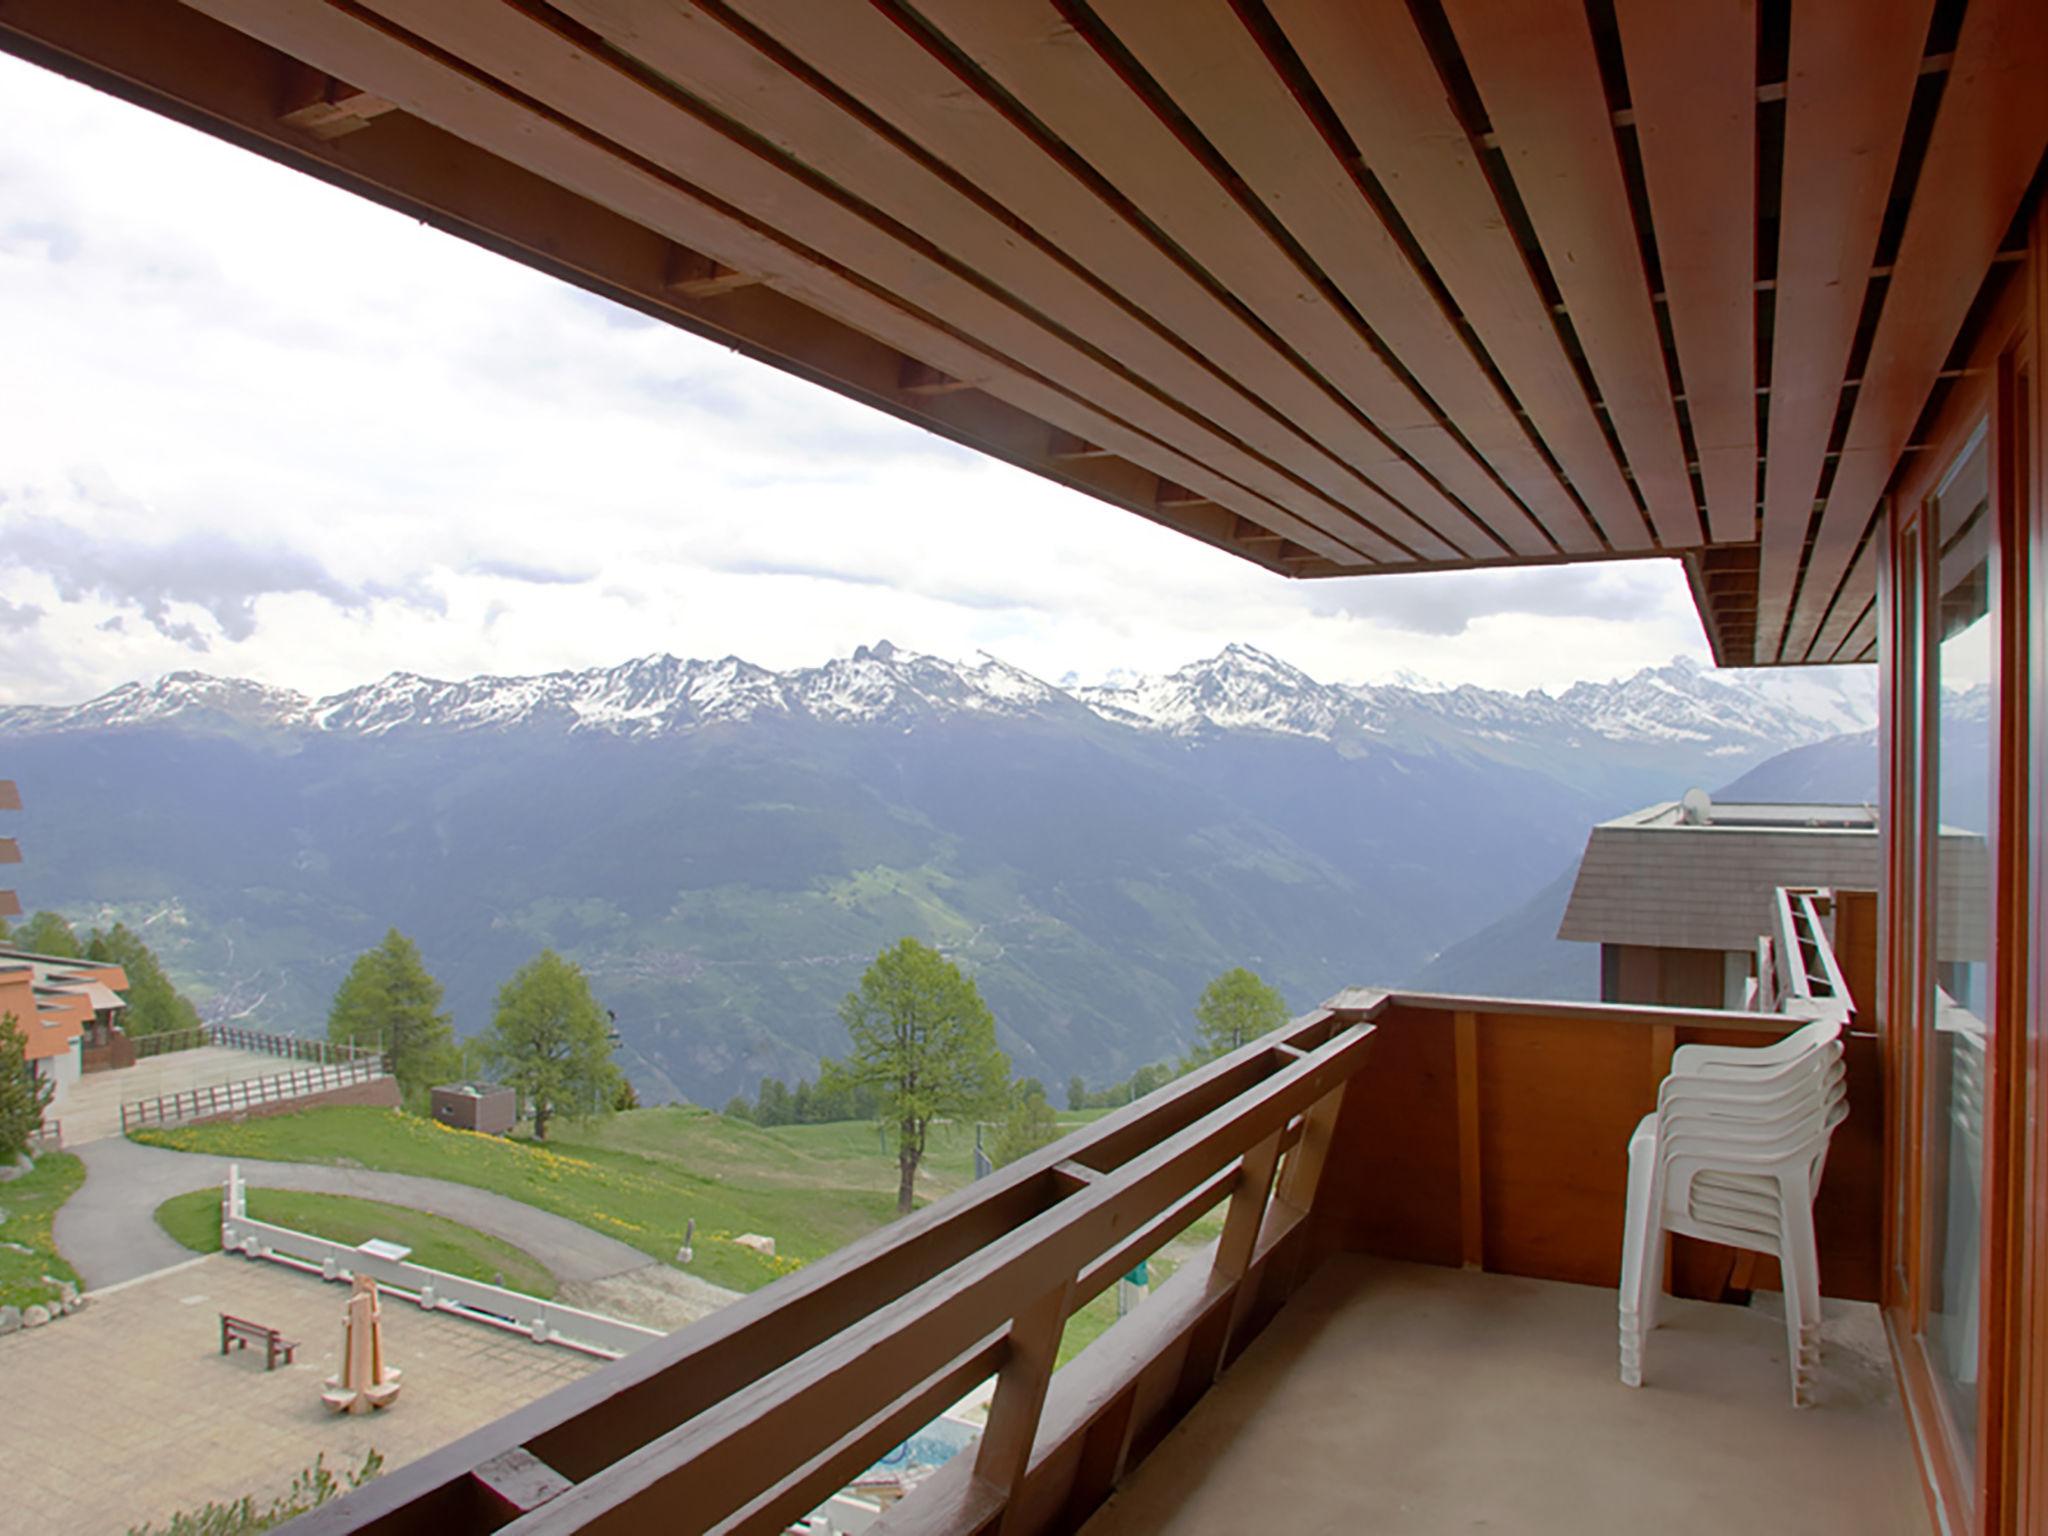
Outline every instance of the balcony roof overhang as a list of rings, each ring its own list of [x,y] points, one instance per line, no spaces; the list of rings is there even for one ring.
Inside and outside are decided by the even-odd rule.
[[[0,46],[1287,576],[1306,578],[1656,556],[1682,557],[1716,657],[1732,665],[1863,660],[1875,654],[1876,514],[2019,245],[2017,220],[2048,144],[2048,9],[2034,0],[1688,5],[1610,0],[1094,0],[631,3],[623,0],[0,0]]]

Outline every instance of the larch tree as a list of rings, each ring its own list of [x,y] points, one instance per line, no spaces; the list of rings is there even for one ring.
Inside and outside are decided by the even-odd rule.
[[[615,1104],[621,1074],[613,1062],[609,1015],[595,1000],[582,969],[548,949],[515,973],[500,990],[492,1023],[480,1038],[482,1056],[499,1080],[517,1089],[532,1113],[535,1139],[545,1140],[549,1123],[556,1115],[597,1115]]]
[[[1194,1010],[1197,1026],[1196,1061],[1206,1061],[1222,1055],[1282,1026],[1288,1019],[1287,1005],[1280,992],[1247,968],[1237,967],[1214,978],[1206,987]]]
[[[979,1117],[1004,1106],[1010,1064],[996,1043],[994,1020],[973,981],[934,949],[908,936],[880,954],[839,1007],[852,1047],[844,1063],[826,1063],[823,1080],[872,1092],[879,1120],[894,1129],[899,1172],[898,1215],[912,1211],[916,1175],[925,1153],[930,1126],[935,1119]]]
[[[394,927],[379,944],[358,957],[336,992],[328,1018],[328,1037],[333,1042],[374,1048],[386,1054],[402,1093],[411,1100],[460,1071],[460,1059],[448,1014],[442,1011],[443,988],[425,967],[415,943]]]
[[[26,1059],[26,1039],[13,1013],[0,1015],[0,1164],[12,1164],[25,1150],[32,1135],[41,1127],[44,1111],[54,1093],[54,1084],[35,1077]]]

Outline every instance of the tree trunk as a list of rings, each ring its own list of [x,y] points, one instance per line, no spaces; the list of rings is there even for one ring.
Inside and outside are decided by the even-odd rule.
[[[899,1153],[899,1186],[897,1216],[908,1215],[913,1210],[914,1183],[919,1161],[919,1154],[915,1143],[913,1126],[907,1122],[900,1128]]]
[[[551,1107],[545,1099],[536,1099],[534,1106],[534,1136],[537,1141],[545,1141]]]

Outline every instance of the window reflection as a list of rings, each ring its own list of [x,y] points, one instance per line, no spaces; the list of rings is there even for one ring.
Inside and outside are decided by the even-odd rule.
[[[1989,750],[1995,656],[1990,608],[1993,522],[1987,496],[1988,451],[1981,429],[1939,491],[1932,521],[1938,548],[1932,627],[1931,741],[1938,834],[1933,840],[1934,970],[1926,1060],[1927,1350],[1965,1444],[1975,1445],[1985,1065],[1992,1020],[1988,990],[1989,826],[1993,765]]]

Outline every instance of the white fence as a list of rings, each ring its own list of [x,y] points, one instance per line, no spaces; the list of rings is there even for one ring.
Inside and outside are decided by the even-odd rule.
[[[539,1344],[555,1344],[607,1359],[616,1359],[663,1336],[661,1332],[440,1271],[372,1251],[370,1245],[352,1246],[249,1218],[239,1165],[232,1165],[223,1192],[221,1235],[223,1251],[271,1261],[347,1284],[358,1273],[371,1275],[382,1289],[405,1296],[422,1307],[524,1335]]]

